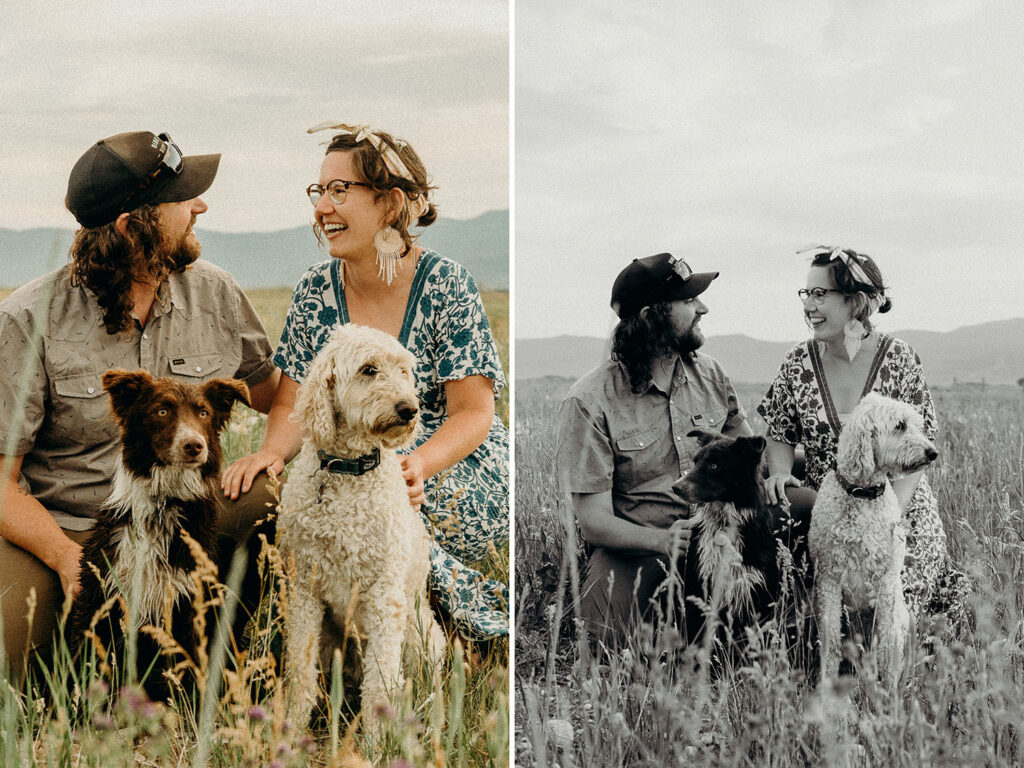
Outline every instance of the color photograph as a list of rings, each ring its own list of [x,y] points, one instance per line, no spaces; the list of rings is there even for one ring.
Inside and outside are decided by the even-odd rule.
[[[507,766],[510,762],[510,160],[510,8],[507,2],[278,2],[130,4],[89,0],[75,5],[15,1],[5,5],[4,80],[0,87],[0,358],[0,675],[0,765],[303,766]]]

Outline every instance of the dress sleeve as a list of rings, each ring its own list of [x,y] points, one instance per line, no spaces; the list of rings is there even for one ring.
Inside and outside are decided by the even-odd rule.
[[[451,267],[449,279],[440,281],[444,295],[436,298],[437,364],[438,383],[465,378],[472,375],[481,375],[492,379],[495,398],[505,386],[505,380],[497,350],[480,294],[472,277],[466,269],[450,261],[441,268]]]
[[[0,366],[5,373],[0,378],[0,454],[10,451],[14,455],[26,455],[34,446],[36,436],[44,420],[48,386],[47,378],[39,349],[34,347],[32,340],[32,331],[18,319],[6,313],[0,313]],[[24,392],[19,392],[19,385],[26,385]]]
[[[601,419],[594,417],[583,402],[571,396],[562,402],[559,413],[556,443],[556,462],[560,486],[565,493],[597,493],[611,490],[613,486],[614,455],[610,438]]]
[[[331,286],[319,264],[307,272],[294,289],[281,337],[273,361],[284,373],[297,382],[303,382],[310,366],[323,341],[323,332],[318,336],[315,330],[332,329],[338,322],[338,313],[334,307],[325,302],[324,294]]]
[[[774,380],[756,409],[766,423],[766,435],[774,440],[791,445],[795,445],[802,442],[802,432],[796,398],[790,382],[791,368],[793,364],[793,354],[791,351],[783,362]]]
[[[916,352],[907,345],[905,368],[906,375],[904,380],[901,394],[904,401],[914,406],[922,416],[924,421],[924,431],[929,439],[934,440],[938,430],[938,426],[934,404],[930,391],[925,380],[922,363]]]

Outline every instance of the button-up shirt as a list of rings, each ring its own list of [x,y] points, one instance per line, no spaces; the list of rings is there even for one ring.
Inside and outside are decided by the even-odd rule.
[[[236,377],[253,386],[272,373],[271,349],[258,315],[230,274],[207,262],[199,260],[184,272],[170,276],[160,287],[145,327],[136,320],[131,329],[115,336],[107,333],[95,295],[86,287],[72,285],[69,265],[27,284],[0,303],[0,452],[23,456],[21,484],[47,508],[64,528],[86,530],[109,494],[120,447],[119,434],[100,378],[109,368],[145,369],[153,374],[198,384],[212,378]],[[39,347],[32,347],[33,329],[39,329]],[[19,387],[24,387],[24,398],[19,400]]]
[[[672,484],[690,468],[699,443],[687,434],[698,427],[717,432],[739,427],[747,416],[739,404],[733,386],[717,361],[698,352],[690,362],[676,356],[658,359],[652,367],[652,379],[643,393],[633,394],[625,367],[610,360],[576,382],[570,389],[560,408],[557,455],[561,488],[568,493],[596,493],[611,491],[614,514],[637,524],[665,528],[689,514],[688,508],[672,490]]]

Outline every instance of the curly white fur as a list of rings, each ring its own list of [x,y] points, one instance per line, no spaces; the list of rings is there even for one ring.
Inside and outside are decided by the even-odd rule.
[[[286,623],[286,675],[290,720],[301,728],[307,724],[315,698],[322,619],[348,623],[339,629],[362,646],[361,702],[364,722],[373,721],[375,714],[403,684],[403,646],[407,661],[419,660],[424,649],[435,666],[442,661],[445,640],[430,610],[426,588],[429,566],[429,543],[427,531],[409,501],[396,449],[410,443],[419,424],[413,374],[414,358],[395,338],[371,328],[348,324],[337,329],[314,361],[298,395],[294,413],[308,433],[282,493],[279,521],[280,539],[289,577]],[[376,448],[380,448],[380,466],[362,475],[338,475],[319,470],[318,448],[337,457],[355,458]],[[410,407],[416,415],[408,419]]]
[[[839,674],[842,606],[855,610],[871,607],[875,610],[873,638],[880,674],[893,686],[899,680],[910,622],[901,575],[906,549],[906,536],[897,499],[890,482],[892,476],[927,466],[937,456],[934,446],[923,432],[923,418],[909,405],[871,392],[862,399],[843,428],[837,451],[837,470],[829,473],[820,487],[812,512],[808,543],[815,569],[815,591],[821,641],[821,681],[834,680]],[[865,487],[884,485],[884,492],[875,499],[854,497],[844,489],[837,478],[837,472],[851,485]]]

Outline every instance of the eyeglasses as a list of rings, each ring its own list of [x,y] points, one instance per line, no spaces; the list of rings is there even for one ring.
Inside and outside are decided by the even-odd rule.
[[[798,289],[797,294],[802,302],[806,302],[809,298],[818,306],[822,305],[827,295],[832,292],[842,293],[837,289],[829,289],[817,287],[812,289]]]
[[[176,176],[181,174],[183,167],[183,156],[180,149],[167,133],[160,133],[157,138],[163,143],[163,153],[157,166],[146,176],[142,179],[137,187],[125,200],[122,206],[122,211],[130,210],[132,200],[148,188],[160,177],[168,173],[172,173]]]
[[[685,282],[692,276],[693,272],[689,265],[681,258],[670,257],[669,263],[673,273],[679,277]]]
[[[317,206],[325,192],[336,205],[340,205],[344,203],[346,199],[348,190],[352,186],[360,186],[370,188],[370,184],[362,182],[337,179],[329,182],[326,187],[319,184],[312,184],[307,187],[306,192],[312,205]]]

